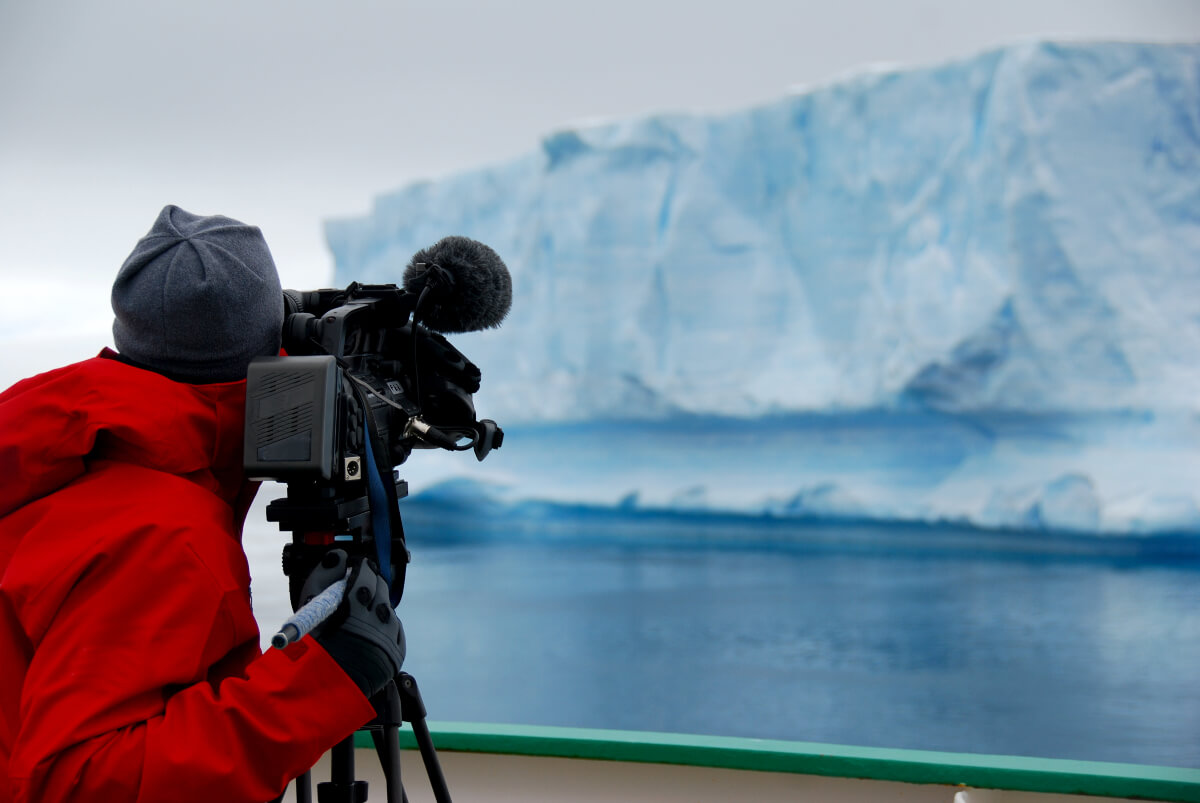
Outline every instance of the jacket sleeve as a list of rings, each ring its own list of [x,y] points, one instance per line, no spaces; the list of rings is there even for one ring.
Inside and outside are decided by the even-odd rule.
[[[202,558],[186,527],[171,533],[149,523],[104,547],[74,543],[68,534],[57,554],[64,565],[54,576],[26,567],[23,584],[19,554],[5,577],[6,588],[34,649],[21,691],[21,718],[8,769],[17,801],[103,800],[109,803],[167,801],[266,801],[279,795],[291,779],[310,768],[325,751],[371,719],[375,710],[326,652],[309,637],[286,650],[257,655],[257,636],[245,587],[213,570],[211,555]],[[240,557],[241,549],[229,535],[223,535]]]

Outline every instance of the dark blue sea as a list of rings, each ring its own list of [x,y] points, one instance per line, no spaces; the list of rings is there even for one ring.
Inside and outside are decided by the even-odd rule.
[[[562,509],[513,513],[474,512],[411,501],[403,505],[412,561],[401,607],[410,645],[407,667],[420,684],[431,720],[537,724],[740,736],[886,747],[1200,767],[1200,542],[1194,537],[1106,538],[987,532],[964,528],[784,521],[767,518]]]

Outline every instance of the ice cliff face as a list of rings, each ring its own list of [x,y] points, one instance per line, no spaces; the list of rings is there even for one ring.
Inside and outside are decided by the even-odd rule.
[[[485,371],[480,409],[503,421],[643,417],[679,411],[750,416],[775,412],[912,406],[951,411],[1085,411],[1126,409],[1200,410],[1200,45],[1024,44],[935,68],[866,73],[747,111],[720,116],[668,115],[550,134],[536,151],[514,162],[400,190],[378,199],[367,218],[329,222],[327,232],[339,281],[397,282],[412,253],[450,233],[486,241],[504,257],[514,276],[514,306],[502,330],[453,339]]]

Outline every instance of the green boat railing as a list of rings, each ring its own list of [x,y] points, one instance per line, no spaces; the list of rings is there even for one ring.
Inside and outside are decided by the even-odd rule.
[[[445,751],[621,761],[802,774],[808,775],[1035,792],[1200,803],[1200,769],[1116,763],[862,747],[762,739],[502,724],[429,722],[436,750]],[[407,749],[417,746],[411,730],[401,729],[401,746]],[[356,737],[356,747],[371,747],[370,734],[361,731]]]

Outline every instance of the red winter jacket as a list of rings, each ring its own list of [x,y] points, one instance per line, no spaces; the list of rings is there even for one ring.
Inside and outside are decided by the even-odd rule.
[[[308,637],[284,651],[259,652],[259,634],[250,606],[248,564],[240,543],[242,521],[256,489],[241,474],[245,382],[188,386],[122,363],[110,353],[20,382],[0,396],[0,803],[11,801],[266,801],[280,794],[289,780],[307,769],[329,748],[374,716],[373,708],[327,653]]]

